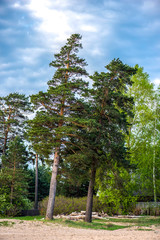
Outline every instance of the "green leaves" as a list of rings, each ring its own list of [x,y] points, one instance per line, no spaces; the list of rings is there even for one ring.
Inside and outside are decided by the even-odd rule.
[[[134,178],[136,182],[137,188],[136,192],[140,195],[145,195],[149,197],[153,198],[154,187],[159,195],[160,191],[159,186],[159,176],[160,171],[159,152],[159,118],[159,97],[154,88],[153,84],[149,80],[149,76],[147,73],[143,72],[143,68],[136,65],[137,72],[132,78],[133,84],[131,88],[129,88],[129,96],[134,97],[134,101],[135,103],[133,109],[134,115],[134,119],[129,119],[131,124],[130,128],[130,132],[128,145],[131,151],[131,159],[132,163],[137,165]],[[157,169],[154,174],[154,168]],[[154,176],[156,180],[153,181]],[[154,186],[156,182],[156,187]]]
[[[17,212],[26,207],[25,203],[30,203],[28,201],[26,202],[27,196],[27,189],[28,185],[27,180],[28,180],[26,172],[27,165],[28,159],[28,153],[22,141],[19,137],[17,137],[12,141],[10,141],[8,148],[5,155],[2,156],[2,159],[3,167],[0,172],[0,201],[2,205],[0,207],[0,214],[5,214],[3,215],[9,214],[13,215],[17,214]]]

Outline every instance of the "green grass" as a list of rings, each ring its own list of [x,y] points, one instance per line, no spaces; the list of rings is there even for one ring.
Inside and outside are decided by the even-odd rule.
[[[32,221],[36,221],[36,220],[40,221],[40,220],[47,224],[48,223],[59,224],[70,227],[90,229],[96,229],[111,230],[115,230],[125,228],[132,226],[136,226],[141,227],[137,230],[144,230],[149,231],[152,229],[143,229],[143,227],[149,227],[153,225],[157,226],[159,225],[160,227],[160,217],[150,217],[144,216],[146,217],[132,218],[115,218],[109,217],[106,219],[95,219],[91,222],[93,223],[87,223],[83,221],[76,221],[61,219],[56,219],[49,221],[45,220],[44,217],[45,216],[27,216],[23,217],[11,217],[6,219],[17,219],[23,221],[28,220]],[[10,224],[8,221],[4,221],[0,226],[3,224],[5,225]],[[120,223],[124,225],[119,225],[115,223]]]
[[[94,229],[96,230],[100,229],[105,230],[115,230],[125,228],[129,226],[120,226],[115,224],[109,223],[106,221],[98,222],[95,220],[92,221],[92,223],[88,223],[83,221],[76,221],[61,219],[55,219],[50,221],[43,219],[45,217],[41,216],[26,216],[24,217],[11,217],[7,219],[15,219],[23,221],[26,220],[26,221],[30,220],[33,221],[40,220],[47,224],[48,222],[50,223],[57,224],[55,223],[65,226],[76,228]]]
[[[142,217],[130,219],[126,218],[122,219],[118,218],[109,218],[109,221],[112,222],[130,223],[134,223],[137,226],[147,226],[156,225],[160,225],[160,217],[148,217],[144,216],[146,217]]]
[[[13,226],[14,222],[5,221],[1,221],[3,222],[0,222],[0,228],[2,226],[6,227],[11,226]]]
[[[30,221],[37,220],[41,220],[41,219],[45,217],[43,216],[24,216],[22,217],[3,217],[4,220],[4,218],[7,219],[11,219],[24,220]]]
[[[83,228],[88,229],[92,229],[99,230],[97,229],[108,230],[115,230],[125,228],[128,226],[121,226],[113,224],[102,222],[104,223],[100,222],[95,222],[97,221],[93,220],[92,223],[89,223],[81,221],[76,221],[66,220],[64,221],[65,225],[67,225],[69,227]]]
[[[135,230],[139,231],[154,231],[152,229],[148,229],[139,228]]]

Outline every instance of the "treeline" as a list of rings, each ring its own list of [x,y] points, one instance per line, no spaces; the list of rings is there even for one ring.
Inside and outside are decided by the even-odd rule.
[[[52,219],[54,210],[56,192],[66,196],[83,196],[87,194],[86,217],[85,221],[90,222],[92,217],[93,194],[97,193],[102,203],[109,203],[115,210],[121,207],[125,213],[138,197],[157,201],[160,193],[159,128],[159,90],[155,90],[153,85],[149,81],[149,77],[138,64],[132,68],[118,59],[114,59],[105,67],[106,71],[100,73],[96,72],[90,77],[85,68],[87,65],[86,61],[78,56],[78,51],[82,48],[80,34],[73,34],[67,41],[66,45],[62,47],[59,53],[54,55],[54,60],[49,64],[56,69],[52,79],[48,83],[48,91],[33,95],[29,98],[24,95],[14,93],[0,99],[0,136],[1,150],[0,195],[1,214],[6,211],[26,208],[30,205],[27,188],[30,192],[30,200],[33,200],[33,171],[28,169],[28,165],[38,157],[41,161],[53,166],[51,172],[43,167],[40,169],[45,171],[46,180],[50,178],[48,174],[51,174],[48,204],[46,212],[46,219]],[[41,199],[48,195],[47,191],[43,196],[43,191],[49,187],[42,186]],[[30,113],[34,113],[34,118],[29,120],[28,117]],[[88,87],[90,80],[93,87]],[[28,178],[32,182],[30,185]]]

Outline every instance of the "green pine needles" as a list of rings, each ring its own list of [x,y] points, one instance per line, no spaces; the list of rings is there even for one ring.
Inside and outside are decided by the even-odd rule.
[[[78,57],[77,53],[82,47],[81,42],[80,44],[81,36],[78,34],[73,34],[67,41],[66,45],[60,49],[60,53],[54,55],[55,60],[50,63],[50,66],[54,67],[57,69],[52,79],[48,83],[48,89],[46,93],[40,92],[38,94],[31,97],[32,102],[39,110],[36,114],[36,116],[33,120],[29,121],[30,128],[29,129],[29,138],[32,142],[37,153],[42,153],[45,155],[54,154],[53,170],[52,175],[50,188],[50,192],[46,217],[48,220],[53,218],[54,201],[56,192],[56,185],[57,181],[56,179],[58,170],[60,154],[61,150],[68,142],[68,138],[72,133],[78,121],[71,115],[80,109],[81,98],[85,95],[87,91],[88,83],[81,78],[88,76],[88,74],[84,67],[87,65],[84,59]]]

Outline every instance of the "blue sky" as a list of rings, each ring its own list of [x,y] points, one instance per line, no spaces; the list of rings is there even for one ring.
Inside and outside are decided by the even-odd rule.
[[[67,38],[73,33],[80,33],[82,37],[83,50],[80,51],[79,55],[87,60],[88,65],[87,69],[90,75],[95,71],[105,71],[104,67],[114,58],[120,58],[123,62],[132,66],[139,64],[149,75],[151,81],[157,85],[160,83],[160,0],[80,0],[0,0],[0,96],[4,96],[12,92],[18,92],[30,95],[47,89],[47,81],[51,79],[54,73],[55,69],[49,67],[49,63],[53,60],[54,56],[65,43]]]

